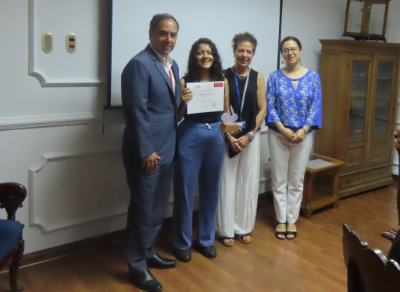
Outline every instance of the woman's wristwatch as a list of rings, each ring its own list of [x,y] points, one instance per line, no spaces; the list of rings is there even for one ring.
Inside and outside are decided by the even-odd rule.
[[[246,133],[246,135],[249,140],[249,142],[252,142],[254,138],[254,136],[255,136],[253,131],[249,131],[251,132]]]
[[[307,128],[302,127],[303,131],[304,129],[305,134],[308,134],[309,130],[305,129]]]

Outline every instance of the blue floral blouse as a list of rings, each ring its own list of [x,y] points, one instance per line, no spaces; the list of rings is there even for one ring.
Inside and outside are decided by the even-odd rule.
[[[309,69],[307,73],[302,77],[298,79],[294,79],[287,77],[280,69],[270,74],[267,84],[266,96],[267,100],[267,113],[266,124],[274,131],[279,132],[273,123],[278,121],[295,132],[304,126],[311,126],[310,133],[312,129],[321,129],[322,123],[322,108],[320,76],[317,72]],[[295,91],[292,81],[299,81]]]

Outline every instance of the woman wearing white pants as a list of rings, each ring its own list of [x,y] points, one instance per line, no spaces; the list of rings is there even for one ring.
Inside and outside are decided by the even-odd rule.
[[[265,82],[263,75],[249,67],[257,45],[257,41],[253,35],[246,32],[235,35],[232,42],[235,60],[235,65],[224,72],[229,85],[229,97],[231,107],[238,116],[239,120],[246,122],[246,127],[239,133],[226,134],[225,138],[227,143],[221,179],[221,188],[217,214],[216,231],[220,238],[223,245],[230,247],[234,244],[234,236],[243,243],[251,243],[250,233],[254,228],[257,206],[260,165],[260,135],[259,130],[266,115]]]
[[[298,219],[302,200],[304,176],[313,142],[311,131],[321,128],[322,115],[320,78],[318,73],[302,66],[300,62],[300,57],[302,53],[302,47],[300,41],[294,37],[286,37],[280,44],[281,53],[287,64],[284,68],[271,73],[267,83],[268,116],[266,122],[270,128],[268,138],[271,160],[272,187],[277,224],[275,235],[278,239],[294,239],[297,235],[296,223]]]

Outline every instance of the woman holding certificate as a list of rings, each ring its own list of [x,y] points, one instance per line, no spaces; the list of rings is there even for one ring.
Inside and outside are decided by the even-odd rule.
[[[286,37],[280,44],[281,53],[286,63],[285,67],[270,74],[267,84],[268,115],[266,122],[271,130],[267,133],[271,159],[272,186],[277,224],[275,235],[279,240],[294,239],[297,235],[296,223],[299,216],[303,192],[304,176],[313,142],[311,131],[321,128],[322,113],[320,77],[318,73],[301,65],[302,45],[296,37]]]
[[[193,200],[197,184],[199,182],[199,213],[198,230],[196,247],[200,253],[209,258],[215,258],[217,254],[214,244],[215,230],[215,219],[218,201],[221,171],[224,157],[224,139],[223,134],[219,129],[223,112],[228,110],[229,100],[227,83],[222,72],[220,56],[214,43],[210,39],[202,38],[193,44],[189,55],[187,74],[180,80],[182,89],[180,104],[178,110],[178,120],[184,118],[178,128],[178,155],[176,161],[174,177],[174,226],[173,243],[175,256],[179,261],[186,262],[191,261],[192,225]]]
[[[239,121],[245,121],[245,126],[239,134],[229,133],[225,134],[226,144],[225,158],[222,171],[220,199],[218,206],[216,231],[221,238],[222,244],[229,247],[233,245],[235,236],[241,243],[251,243],[251,237],[250,233],[254,228],[257,206],[260,170],[260,127],[266,116],[265,83],[264,76],[249,67],[257,47],[257,39],[251,34],[246,32],[235,35],[232,41],[235,65],[224,72],[229,84],[230,104]]]

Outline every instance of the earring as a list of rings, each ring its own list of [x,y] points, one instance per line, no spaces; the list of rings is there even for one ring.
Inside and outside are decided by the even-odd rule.
[[[286,63],[285,60],[282,60],[281,63],[283,65]]]

